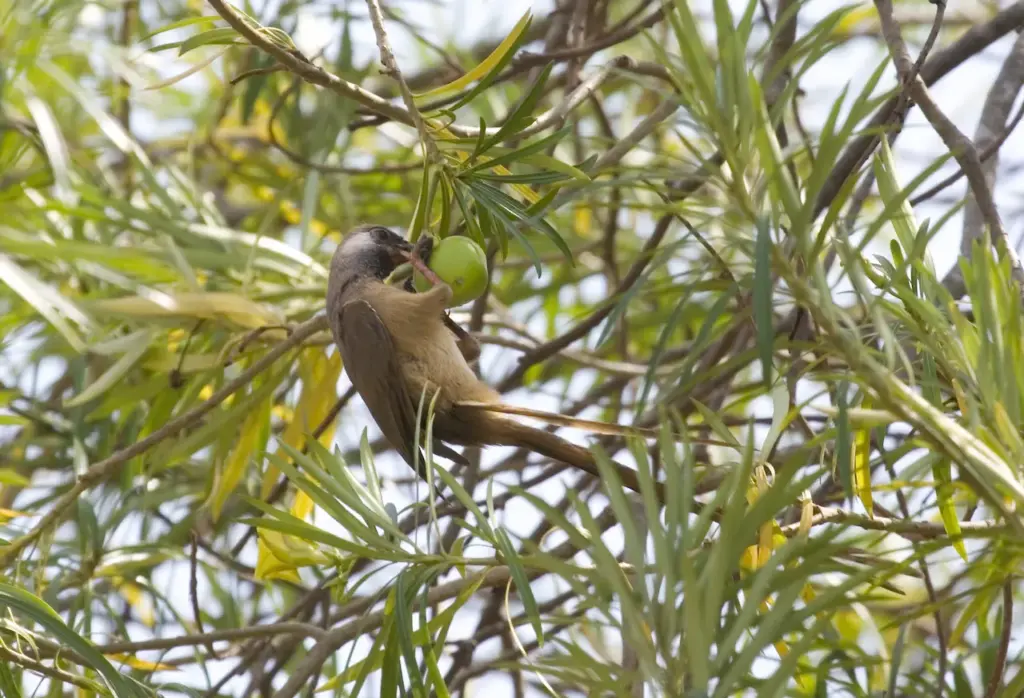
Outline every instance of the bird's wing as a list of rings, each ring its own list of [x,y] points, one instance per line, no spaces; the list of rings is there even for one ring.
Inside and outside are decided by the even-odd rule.
[[[413,445],[415,441],[415,411],[403,379],[392,337],[373,308],[366,300],[357,300],[345,304],[340,311],[340,325],[344,336],[358,340],[345,342],[340,348],[344,369],[389,443],[397,450],[409,464],[413,464]]]
[[[340,311],[340,327],[344,336],[359,339],[343,343],[340,348],[344,369],[389,443],[394,447],[410,466],[414,465],[416,430],[416,407],[408,393],[391,335],[372,306],[366,300],[356,300],[345,304]],[[458,462],[468,463],[461,455],[440,443],[435,443],[434,453]],[[419,461],[421,469],[425,461],[421,453]]]

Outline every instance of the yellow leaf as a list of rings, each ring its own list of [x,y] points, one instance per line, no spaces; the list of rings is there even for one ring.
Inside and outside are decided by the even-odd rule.
[[[588,237],[592,223],[592,210],[588,205],[580,204],[575,207],[574,214],[574,229],[577,235],[584,237]]]
[[[168,334],[167,340],[168,342],[168,352],[173,353],[176,351],[180,343],[186,339],[187,335],[184,329],[177,328],[171,330]]]
[[[258,559],[254,574],[255,579],[262,580],[279,579],[299,583],[301,579],[294,567],[279,560],[260,537],[258,544]]]
[[[480,64],[456,80],[427,92],[416,95],[418,97],[432,97],[459,91],[476,81],[486,76],[503,58],[527,29],[532,19],[531,14],[528,10],[522,17],[509,34]]]
[[[292,566],[293,568],[326,564],[330,559],[311,544],[293,536],[270,530],[260,530],[258,535],[271,551],[277,559]]]
[[[129,654],[114,653],[105,655],[110,658],[123,663],[133,668],[146,671],[176,671],[177,667],[173,665],[139,659]]]
[[[1018,429],[1013,423],[1001,402],[997,401],[993,404],[996,431],[1003,443],[1015,452],[1014,454],[1019,458],[1024,451],[1024,443],[1021,439]]]
[[[967,555],[963,539],[959,537],[962,531],[959,518],[953,498],[955,488],[952,480],[950,460],[942,459],[931,466],[936,483],[935,489],[940,517],[947,534],[953,538],[953,547],[966,563]]]
[[[960,413],[965,419],[969,413],[965,395],[962,388],[957,380],[955,378],[951,379],[951,383]]]
[[[757,568],[757,546],[755,545],[746,547],[740,559],[740,565],[744,570],[753,571]]]
[[[275,405],[271,412],[272,416],[286,423],[291,422],[294,418],[294,410],[285,405]]]
[[[324,221],[314,218],[309,222],[309,228],[311,233],[320,238],[324,237],[328,231],[328,226]]]
[[[244,423],[234,449],[229,455],[223,469],[215,479],[214,486],[209,499],[209,503],[214,522],[220,517],[224,503],[239,483],[261,439],[261,434],[267,426],[272,402],[272,395],[268,394],[255,409],[251,410]]]
[[[299,368],[303,383],[302,390],[292,416],[282,436],[282,442],[295,449],[302,449],[306,435],[314,430],[331,410],[337,398],[336,385],[341,372],[340,354],[336,352],[329,358],[322,349],[314,348],[303,352],[299,359]],[[279,476],[279,470],[269,464],[261,486],[261,498],[266,498],[273,491]],[[318,439],[327,448],[333,440],[336,425],[332,422]],[[278,449],[277,454],[283,456],[282,450]]]
[[[243,327],[253,329],[269,325],[282,325],[285,319],[276,309],[250,300],[242,295],[225,292],[166,294],[150,297],[132,296],[91,301],[88,306],[96,311],[132,317],[155,318],[185,317],[211,319],[226,319]]]
[[[293,225],[297,225],[301,220],[301,211],[290,201],[285,200],[280,203],[279,207],[282,218],[287,222]]]
[[[805,493],[807,495],[801,498],[801,512],[798,532],[801,537],[807,536],[810,531],[813,518],[814,504],[810,495]]]
[[[759,551],[758,560],[758,568],[768,563],[770,557],[773,549],[773,521],[768,521],[760,526],[759,533],[759,540],[758,547]]]
[[[313,500],[304,492],[300,491],[296,493],[292,506],[291,513],[296,517],[305,519],[312,512],[313,504]]]
[[[855,642],[861,631],[863,621],[856,612],[843,610],[834,615],[833,623],[841,638],[850,642]]]
[[[303,383],[299,399],[282,437],[283,442],[296,449],[301,449],[306,436],[316,428],[333,407],[337,397],[336,386],[341,370],[340,354],[336,353],[329,357],[321,349],[310,349],[300,355],[299,368]],[[258,579],[283,578],[299,581],[297,574],[275,553],[271,546],[265,543],[261,534],[258,544],[256,575]],[[305,520],[313,510],[313,502],[304,492],[298,491],[291,507],[291,514]],[[280,474],[277,468],[268,464],[261,486],[261,498],[266,499],[275,487]],[[336,426],[333,422],[319,437],[319,442],[328,448],[333,439]],[[279,448],[278,455],[285,456]]]
[[[212,353],[200,354],[194,354],[190,353],[183,356],[168,347],[168,353],[151,359],[142,360],[142,366],[148,370],[160,373],[167,373],[173,370],[177,370],[184,374],[193,373],[215,369],[223,366],[223,359],[221,355]]]
[[[849,12],[835,25],[834,33],[841,35],[848,35],[852,33],[857,29],[859,25],[866,24],[874,25],[878,23],[878,16],[873,3],[865,3],[860,7]]]
[[[146,627],[154,627],[154,615],[152,606],[142,589],[134,583],[128,582],[124,582],[118,585],[118,591],[135,611],[138,618]]]
[[[4,508],[0,508],[0,523],[5,523],[12,519],[24,516],[37,516],[38,514],[34,513]]]

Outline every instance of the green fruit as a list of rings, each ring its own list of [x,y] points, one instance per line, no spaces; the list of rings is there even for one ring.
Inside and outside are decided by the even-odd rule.
[[[448,307],[457,307],[480,297],[486,288],[488,279],[487,262],[484,250],[470,238],[463,236],[451,236],[435,243],[428,266],[437,276],[452,288],[453,296]],[[429,281],[418,271],[414,271],[413,280],[414,286],[419,293],[427,291],[432,287]]]

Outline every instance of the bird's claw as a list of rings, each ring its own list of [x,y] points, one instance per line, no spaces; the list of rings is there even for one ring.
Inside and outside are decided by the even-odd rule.
[[[416,243],[413,249],[413,253],[423,260],[424,264],[429,264],[430,258],[434,249],[434,238],[430,235],[423,235]]]

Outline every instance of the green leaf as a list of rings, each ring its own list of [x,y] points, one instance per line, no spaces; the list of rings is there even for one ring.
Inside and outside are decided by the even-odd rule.
[[[851,459],[852,439],[852,433],[848,411],[848,384],[843,380],[836,388],[836,394],[838,414],[836,421],[837,432],[836,437],[836,454],[839,477],[846,499],[852,499],[854,495],[853,472]]]
[[[529,580],[521,561],[505,529],[500,528],[495,531],[495,543],[504,561],[509,568],[510,573],[524,607],[525,612],[530,621],[539,644],[542,648],[544,635],[538,608]]]
[[[134,698],[147,698],[153,695],[130,678],[120,674],[92,644],[70,629],[53,608],[37,597],[20,588],[0,582],[0,606],[4,606],[29,618],[43,627],[60,643],[75,652],[87,661],[89,666],[97,671],[114,694],[119,697]]]
[[[522,243],[533,260],[539,276],[541,269],[541,262],[535,251],[519,231],[519,224],[536,229],[551,239],[567,259],[572,260],[572,253],[560,235],[545,221],[529,214],[520,203],[493,186],[478,181],[464,180],[473,192],[478,203],[483,203],[491,214],[504,224],[505,229]]]
[[[381,698],[395,698],[398,693],[398,686],[404,683],[402,675],[401,641],[395,628],[396,623],[394,610],[396,605],[395,601],[397,589],[392,589],[388,599],[388,603],[385,608],[389,621],[389,631],[384,651],[380,691]]]
[[[766,388],[770,388],[773,378],[772,361],[775,330],[772,311],[774,306],[771,261],[772,243],[769,222],[764,218],[759,218],[757,224],[757,234],[755,250],[753,290],[753,312],[757,335],[757,341],[762,367],[762,379]]]
[[[195,24],[205,23],[211,24],[222,19],[219,15],[213,15],[209,16],[192,16],[181,19],[162,26],[154,31],[147,34],[139,38],[137,42],[142,43],[153,37],[163,33]]]
[[[503,41],[479,64],[459,78],[451,82],[434,89],[416,95],[417,98],[435,97],[462,90],[477,80],[481,80],[479,89],[486,87],[497,75],[505,64],[509,61],[524,37],[532,21],[532,15],[528,10],[520,19]],[[459,107],[449,107],[453,110]]]
[[[953,498],[956,487],[952,477],[951,464],[948,458],[941,457],[937,454],[932,454],[932,472],[936,482],[936,496],[941,520],[946,533],[951,537],[953,547],[964,561],[968,562],[966,550],[962,535],[959,516]]]
[[[907,623],[900,623],[897,637],[892,649],[890,664],[889,687],[887,695],[892,696],[897,696],[897,682],[899,674],[899,669],[902,661],[905,644],[908,625]]]
[[[410,610],[415,594],[415,588],[410,591],[407,587],[409,582],[410,570],[406,568],[396,579],[393,598],[394,602],[393,611],[395,618],[394,629],[403,658],[406,670],[409,676],[413,695],[423,695],[424,690],[423,681],[416,655],[413,640],[412,614]]]
[[[505,122],[493,136],[489,138],[479,147],[477,152],[485,152],[493,146],[506,140],[517,133],[522,123],[532,115],[537,104],[543,96],[546,84],[555,63],[548,63],[543,69],[517,106],[508,116]]]
[[[501,165],[507,165],[525,161],[529,158],[552,169],[557,170],[583,181],[591,180],[586,174],[556,159],[542,154],[547,150],[559,142],[572,132],[572,126],[567,126],[550,135],[522,146],[514,150],[494,148],[491,150],[498,155],[485,161],[481,161],[462,171],[459,176],[465,177],[483,170],[489,170]]]
[[[10,666],[5,662],[0,665],[0,695],[4,698],[22,698],[22,694],[19,683],[15,679]]]
[[[64,402],[65,407],[74,407],[86,404],[102,395],[123,380],[126,375],[132,370],[149,348],[155,332],[148,330],[139,330],[126,339],[127,344],[125,353],[96,380],[80,393]]]
[[[29,304],[59,332],[76,352],[83,353],[86,349],[85,343],[72,326],[72,322],[88,328],[92,321],[73,303],[47,284],[20,267],[8,255],[0,254],[0,281]]]
[[[231,27],[222,27],[204,31],[190,37],[181,43],[179,51],[179,56],[200,47],[210,45],[226,45],[243,44],[239,37],[238,31]]]

